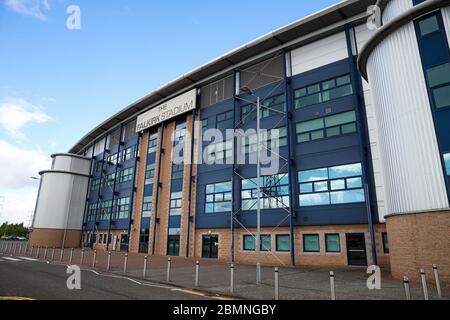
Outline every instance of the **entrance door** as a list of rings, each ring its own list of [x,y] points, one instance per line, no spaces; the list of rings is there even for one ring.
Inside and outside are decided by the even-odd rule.
[[[172,256],[179,256],[180,238],[180,236],[178,235],[170,235],[168,236],[167,251],[167,255]]]
[[[203,235],[202,240],[202,257],[204,258],[217,259],[218,257],[218,235]]]
[[[128,249],[128,243],[129,239],[128,234],[122,234],[120,240],[120,251],[127,251]]]
[[[346,234],[347,255],[348,261],[348,265],[355,266],[367,266],[366,246],[365,243],[365,233],[353,233],[351,234]]]

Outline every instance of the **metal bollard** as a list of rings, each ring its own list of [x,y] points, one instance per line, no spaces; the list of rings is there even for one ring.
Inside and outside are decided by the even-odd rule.
[[[275,267],[275,300],[279,300],[279,271],[278,267]]]
[[[403,280],[404,288],[405,292],[406,300],[411,300],[411,296],[409,282],[408,276],[407,278],[405,275]]]
[[[195,274],[195,287],[199,287],[199,263],[200,265],[199,261],[196,261]]]
[[[147,269],[148,257],[149,256],[145,255],[144,260],[143,275],[144,280],[145,279],[147,275]]]
[[[61,249],[60,259],[61,263],[63,261],[64,249],[64,248]]]
[[[16,255],[17,249],[17,243],[14,243],[14,252],[13,250],[14,255]]]
[[[436,287],[439,299],[440,298],[442,298],[442,293],[441,289],[439,276],[438,269],[436,264],[433,264],[433,272],[436,284]]]
[[[44,260],[46,260],[48,251],[48,247],[46,247],[44,253]]]
[[[37,251],[36,258],[39,259],[40,251],[40,245],[37,249]]]
[[[111,251],[108,251],[107,256],[108,254],[107,261],[107,271],[110,271],[111,255]]]
[[[125,253],[124,260],[124,267],[123,272],[126,273],[127,273],[127,269],[128,257],[128,253]]]
[[[55,247],[53,247],[52,250],[51,261],[54,261],[55,249]]]
[[[23,250],[23,243],[22,243],[19,250],[19,253],[22,254]]]
[[[97,250],[94,250],[93,258],[92,267],[95,268],[96,262]]]
[[[167,271],[167,279],[166,277],[167,282],[170,282],[170,278],[171,264],[171,258],[168,258]]]
[[[14,245],[11,243],[10,242],[9,251],[8,251],[10,255],[12,251],[12,247]]]
[[[34,256],[33,255],[33,251],[34,247],[32,246],[31,245],[30,253],[30,257]]]
[[[85,250],[83,248],[81,251],[80,264],[80,266],[82,266],[84,261],[84,254]]]
[[[235,264],[231,263],[230,268],[230,293],[234,293],[234,265]]]
[[[420,269],[420,273],[422,285],[424,295],[424,299],[427,300],[429,300],[428,290],[427,286],[425,273],[424,269]]]
[[[71,248],[70,255],[69,264],[72,264],[73,256],[74,248]]]
[[[336,300],[335,287],[335,278],[334,271],[330,271],[330,279],[331,295],[331,300]]]

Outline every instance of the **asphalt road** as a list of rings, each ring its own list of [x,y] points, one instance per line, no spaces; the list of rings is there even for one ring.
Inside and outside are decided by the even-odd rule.
[[[41,300],[200,300],[211,299],[199,293],[154,283],[105,274],[98,274],[88,270],[81,270],[81,290],[68,290],[66,283],[70,274],[66,273],[67,266],[35,261],[28,258],[0,255],[0,299],[11,298],[27,298]]]

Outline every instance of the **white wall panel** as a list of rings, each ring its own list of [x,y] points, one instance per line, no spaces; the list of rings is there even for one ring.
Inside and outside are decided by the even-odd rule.
[[[296,49],[291,52],[292,75],[296,75],[343,59],[347,58],[348,56],[345,32],[341,32]]]
[[[388,214],[449,208],[442,168],[439,164],[440,158],[435,131],[424,78],[413,24],[411,23],[396,31],[377,46],[369,58],[367,68],[373,100],[375,117],[378,127],[379,148],[384,182],[386,186],[386,208]]]
[[[414,6],[412,0],[390,0],[387,5],[383,12],[383,23],[386,23],[392,20],[396,17]]]

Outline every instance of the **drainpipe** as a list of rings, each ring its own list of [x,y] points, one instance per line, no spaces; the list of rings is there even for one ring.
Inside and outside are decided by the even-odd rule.
[[[130,201],[130,206],[128,214],[129,218],[128,233],[128,238],[127,253],[128,253],[130,249],[131,235],[131,225],[134,223],[132,215],[133,213],[134,202],[136,190],[137,169],[137,165],[140,160],[140,155],[139,157],[140,149],[140,144],[142,136],[141,132],[140,134],[139,132],[135,153],[135,157],[133,173],[133,184],[132,193]]]
[[[156,233],[157,227],[156,229],[157,220],[159,191],[160,187],[161,167],[162,157],[164,153],[163,147],[164,129],[164,123],[162,123],[160,127],[160,133],[159,137],[160,141],[159,146],[159,153],[158,168],[158,172],[157,183],[155,184],[156,188],[155,201],[154,224],[153,229],[153,234],[152,251],[152,255],[155,255],[155,249]]]
[[[190,227],[191,204],[192,201],[191,199],[192,197],[192,173],[193,169],[194,153],[194,145],[195,141],[194,137],[195,131],[195,126],[196,110],[194,110],[192,114],[192,120],[191,141],[191,153],[190,158],[189,179],[189,183],[188,202],[187,227],[186,248],[186,257],[189,257],[189,247]]]

